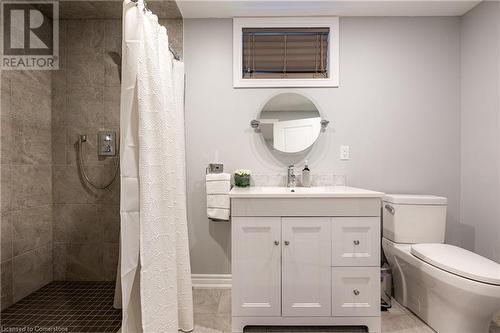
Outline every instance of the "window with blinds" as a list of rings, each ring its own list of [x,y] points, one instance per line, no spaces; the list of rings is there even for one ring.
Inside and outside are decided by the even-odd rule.
[[[330,27],[291,27],[287,28],[242,28],[242,79],[312,79],[319,78],[324,79],[330,77],[329,51]]]

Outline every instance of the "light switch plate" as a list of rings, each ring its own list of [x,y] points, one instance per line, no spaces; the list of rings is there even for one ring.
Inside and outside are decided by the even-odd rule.
[[[340,160],[349,160],[349,156],[350,154],[349,150],[349,146],[347,145],[342,145],[340,148]]]

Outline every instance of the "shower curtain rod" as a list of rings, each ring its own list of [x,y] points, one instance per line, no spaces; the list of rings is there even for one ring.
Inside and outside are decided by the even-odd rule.
[[[169,46],[168,47],[170,52],[174,58],[175,60],[180,61],[180,58],[176,52],[172,47],[172,46],[169,42]],[[152,12],[148,6],[146,0],[143,0],[144,8],[144,9],[149,11]],[[135,3],[138,4],[139,0],[130,0]]]

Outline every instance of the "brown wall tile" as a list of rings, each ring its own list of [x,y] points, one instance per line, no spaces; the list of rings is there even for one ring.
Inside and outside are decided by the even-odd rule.
[[[16,302],[52,281],[53,274],[52,269],[52,245],[51,244],[36,249],[19,256],[13,258],[12,262],[13,282],[13,288],[14,302]]]
[[[1,310],[5,309],[14,303],[13,298],[13,293],[12,270],[12,260],[2,262],[0,267],[1,273]]]
[[[52,203],[52,170],[51,166],[43,165],[21,165],[19,166],[12,167],[11,173],[12,187],[12,209],[14,210],[50,204]]]
[[[12,258],[13,248],[13,242],[12,219],[12,214],[9,212],[1,214],[1,219],[1,261],[8,260]]]
[[[46,205],[44,206],[36,207],[12,212],[13,240],[13,255],[16,256],[20,255],[26,252],[48,244],[52,242],[52,205]]]
[[[92,204],[67,204],[63,205],[54,205],[54,242],[71,243],[100,243],[103,241],[104,229],[97,212],[97,206]]]

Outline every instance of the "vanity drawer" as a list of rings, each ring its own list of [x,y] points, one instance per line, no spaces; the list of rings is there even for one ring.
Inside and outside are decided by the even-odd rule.
[[[380,263],[380,217],[335,217],[333,218],[332,233],[332,266],[374,266],[379,267]]]
[[[334,267],[332,270],[332,316],[380,316],[380,267]]]

